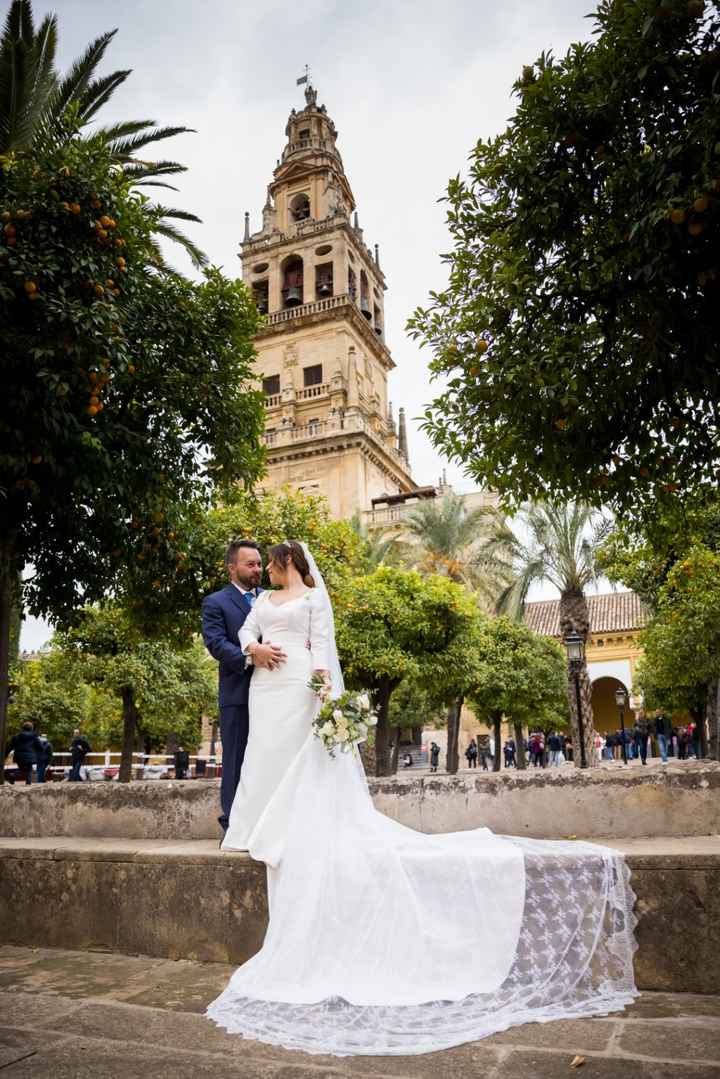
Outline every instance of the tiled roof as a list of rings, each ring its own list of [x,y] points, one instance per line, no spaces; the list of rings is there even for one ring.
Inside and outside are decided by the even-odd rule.
[[[634,592],[618,592],[598,595],[587,595],[591,633],[612,632],[638,629],[644,626],[648,619],[648,612]],[[528,602],[525,607],[524,621],[533,630],[545,636],[559,638],[560,634],[559,600]]]

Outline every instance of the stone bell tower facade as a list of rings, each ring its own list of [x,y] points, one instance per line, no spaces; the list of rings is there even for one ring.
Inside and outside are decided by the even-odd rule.
[[[373,498],[406,493],[416,488],[410,474],[403,411],[396,427],[388,400],[387,378],[394,365],[384,339],[384,294],[386,287],[376,246],[374,254],[364,243],[351,191],[336,144],[337,132],[323,105],[317,106],[317,92],[309,85],[305,92],[306,108],[291,112],[286,129],[287,142],[269,185],[260,231],[251,234],[247,213],[241,253],[243,276],[266,320],[255,340],[257,363],[265,395],[267,464],[264,490],[286,486],[326,496],[334,517],[343,518],[370,509]]]

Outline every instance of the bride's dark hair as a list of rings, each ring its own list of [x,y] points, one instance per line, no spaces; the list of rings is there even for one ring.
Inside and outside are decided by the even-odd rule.
[[[290,561],[301,576],[305,585],[309,587],[315,587],[315,581],[311,574],[308,562],[303,549],[298,541],[291,540],[269,547],[268,552],[268,559],[285,569]]]

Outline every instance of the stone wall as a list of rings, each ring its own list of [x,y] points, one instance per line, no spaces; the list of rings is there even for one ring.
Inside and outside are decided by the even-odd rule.
[[[245,855],[222,853],[212,841],[181,842],[70,839],[0,840],[0,937],[5,943],[87,950],[95,949],[163,957],[242,963],[260,949],[267,923],[265,868]],[[720,993],[720,837],[680,840],[632,840],[610,844],[624,851],[632,872],[631,883],[637,895],[638,945],[635,968],[640,989],[698,993]]]
[[[599,769],[583,773],[569,769],[452,776],[428,775],[370,780],[370,788],[378,810],[422,832],[437,833],[487,826],[497,833],[554,839],[565,836],[604,837],[700,836],[720,833],[720,766],[712,761],[647,769]],[[165,839],[198,839],[218,837],[218,781],[152,781],[123,784],[107,782],[0,786],[0,837],[66,836]]]

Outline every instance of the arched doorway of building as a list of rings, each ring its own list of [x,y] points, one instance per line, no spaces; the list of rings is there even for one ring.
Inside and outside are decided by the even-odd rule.
[[[623,688],[629,697],[630,688],[617,678],[610,676],[604,676],[593,681],[591,698],[595,730],[604,735],[618,730],[620,725],[619,711],[616,702],[615,695],[618,688]],[[635,715],[626,703],[624,720],[626,728],[632,729],[635,721]]]

